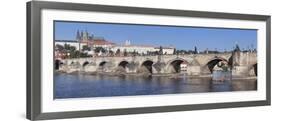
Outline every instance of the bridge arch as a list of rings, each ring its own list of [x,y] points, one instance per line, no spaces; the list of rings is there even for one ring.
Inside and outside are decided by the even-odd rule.
[[[82,65],[83,68],[90,64],[88,61],[85,61]]]
[[[219,62],[223,62],[227,64],[228,65],[229,65],[229,61],[227,59],[220,57],[217,57],[213,58],[206,63],[208,64],[206,64],[211,73],[213,73],[213,70],[216,65],[218,65]]]
[[[57,59],[55,61],[55,70],[59,70],[61,65],[64,64],[61,60]]]
[[[118,64],[118,67],[123,67],[124,68],[130,63],[128,61],[124,60],[122,61]]]
[[[177,59],[170,60],[168,63],[168,71],[171,73],[180,73],[181,71],[181,65],[183,62],[187,63],[188,62],[184,59],[180,58],[175,58]]]
[[[250,75],[254,75],[257,76],[257,63],[256,63],[251,66],[250,67],[249,71]]]
[[[146,60],[142,62],[141,67],[140,67],[142,72],[146,72],[151,73],[153,72],[152,68],[154,67],[152,66],[154,62],[151,60]]]
[[[257,63],[252,66],[254,66],[254,70],[256,77],[258,75],[257,70]]]
[[[99,67],[103,67],[107,62],[108,61],[103,61],[99,63]]]
[[[119,62],[115,71],[115,72],[120,73],[126,73],[127,72],[126,69],[129,63],[128,61],[124,60],[120,62]]]
[[[105,61],[101,61],[98,65],[98,67],[97,71],[105,71],[105,65],[109,62]]]

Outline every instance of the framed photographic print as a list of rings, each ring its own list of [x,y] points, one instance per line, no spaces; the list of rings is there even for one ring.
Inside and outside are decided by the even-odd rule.
[[[68,3],[35,1],[27,2],[27,119],[36,120],[66,118],[147,113],[195,110],[270,105],[270,15],[257,15],[226,13],[146,8]]]

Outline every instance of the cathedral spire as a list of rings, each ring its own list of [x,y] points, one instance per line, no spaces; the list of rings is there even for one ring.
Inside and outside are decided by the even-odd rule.
[[[86,32],[86,38],[88,41],[89,37],[89,34],[87,30],[87,28],[85,34]]]
[[[77,30],[76,39],[78,41],[80,41],[81,40],[81,36],[79,30]]]
[[[82,42],[83,36],[83,29],[80,33],[80,39]]]

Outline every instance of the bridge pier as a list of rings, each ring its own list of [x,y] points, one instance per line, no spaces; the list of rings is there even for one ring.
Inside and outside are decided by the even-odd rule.
[[[90,72],[88,73],[96,72],[97,68],[97,66],[93,64],[88,64],[90,65],[86,65],[84,68],[84,72]]]
[[[232,69],[232,75],[235,76],[248,76],[249,75],[249,71],[248,66],[234,66]]]
[[[138,63],[134,61],[133,61],[129,63],[128,64],[126,67],[126,72],[129,73],[137,73],[137,68],[138,70],[139,63]]]
[[[201,73],[201,67],[199,66],[188,66],[186,74],[187,73],[189,75],[200,75]]]

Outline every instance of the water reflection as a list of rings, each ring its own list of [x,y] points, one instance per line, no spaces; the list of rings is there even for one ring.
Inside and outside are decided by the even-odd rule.
[[[185,76],[181,76],[174,78],[169,77],[165,76],[150,76],[146,77],[134,76],[119,76],[97,75],[73,74],[55,73],[55,98],[70,98],[93,97],[116,96],[143,95],[164,94],[186,93],[209,92],[235,91],[252,90],[256,90],[257,85],[255,80],[231,80],[231,77],[229,77],[228,73],[214,73],[216,78],[189,78]],[[224,76],[218,76],[222,74]],[[219,80],[223,78],[225,80]]]

